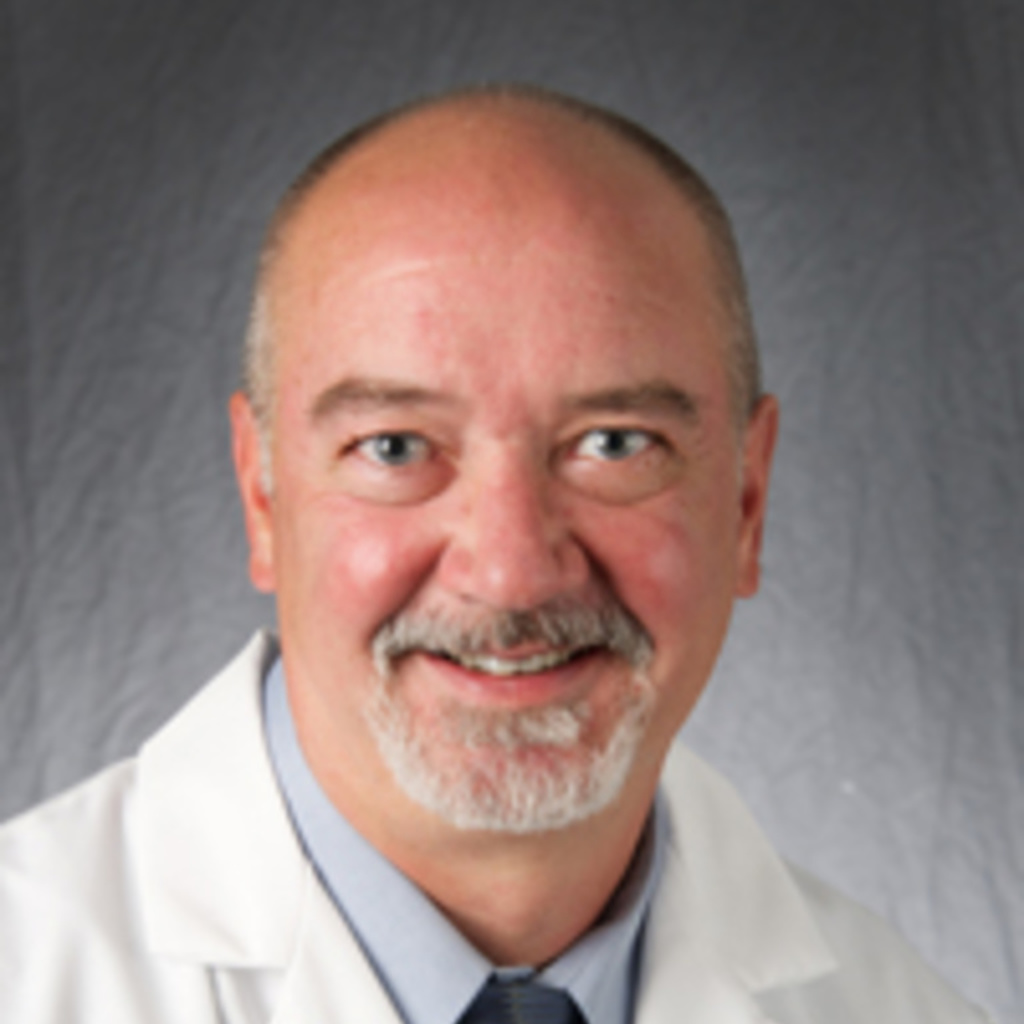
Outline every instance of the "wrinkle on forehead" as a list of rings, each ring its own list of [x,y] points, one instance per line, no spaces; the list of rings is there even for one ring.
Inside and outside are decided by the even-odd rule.
[[[290,299],[306,307],[341,288],[358,302],[359,294],[392,289],[396,301],[429,310],[436,296],[472,286],[482,295],[501,296],[512,288],[529,289],[531,302],[557,290],[564,296],[577,295],[581,303],[599,303],[603,308],[650,309],[670,313],[681,305],[707,310],[709,327],[718,326],[718,307],[703,263],[691,253],[661,251],[657,243],[640,247],[624,243],[620,246],[586,226],[579,230],[542,217],[504,225],[487,223],[460,228],[445,222],[444,217],[427,213],[415,227],[409,218],[403,230],[389,231],[377,220],[369,232],[339,231],[294,261],[294,270],[278,282],[277,293],[285,303]]]

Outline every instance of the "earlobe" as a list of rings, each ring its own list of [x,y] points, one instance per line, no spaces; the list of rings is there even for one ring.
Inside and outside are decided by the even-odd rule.
[[[760,559],[772,461],[778,430],[779,412],[778,403],[774,396],[766,395],[760,399],[751,416],[744,435],[742,455],[743,473],[740,494],[740,514],[738,548],[737,596],[748,597],[756,593],[760,580]]]
[[[232,431],[232,446],[237,481],[241,498],[250,551],[249,566],[250,578],[255,588],[264,592],[271,592],[276,588],[273,567],[273,539],[271,499],[265,487],[261,430],[248,400],[241,392],[231,397],[229,408]]]

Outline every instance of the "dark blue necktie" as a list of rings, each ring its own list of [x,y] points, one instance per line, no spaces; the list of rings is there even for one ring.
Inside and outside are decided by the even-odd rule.
[[[532,981],[501,981],[493,978],[483,987],[457,1024],[587,1024],[571,998],[565,991],[544,986]]]

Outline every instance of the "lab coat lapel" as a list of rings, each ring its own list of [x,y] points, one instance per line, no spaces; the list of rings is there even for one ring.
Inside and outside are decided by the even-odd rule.
[[[662,781],[672,834],[664,874],[648,920],[637,1010],[636,1024],[675,1024],[681,1019],[699,1020],[704,1024],[761,1024],[768,1020],[758,1006],[757,993],[789,985],[801,984],[837,967],[788,872],[729,785],[678,744],[669,756]]]
[[[225,1020],[233,1024],[307,1024],[311,1021],[335,1021],[341,1024],[402,1024],[373,970],[300,848],[267,754],[262,723],[261,681],[277,650],[268,636],[260,635],[141,751],[139,762],[140,786],[134,816],[141,876],[142,910],[151,947],[156,954],[209,968]]]
[[[308,867],[297,842],[264,745],[260,679],[276,650],[263,634],[254,639],[234,661],[143,747],[139,759],[139,791],[133,818],[138,855],[143,920],[153,952],[179,960],[226,966],[283,968],[295,949]]]
[[[308,904],[294,958],[287,969],[279,1003],[269,1024],[306,1024],[329,1021],[347,1024],[403,1024],[366,957],[323,888],[317,882],[310,890]]]

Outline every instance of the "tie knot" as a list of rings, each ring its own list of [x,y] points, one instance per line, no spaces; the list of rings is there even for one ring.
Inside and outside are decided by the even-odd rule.
[[[531,980],[500,981],[492,977],[476,997],[460,1020],[458,1024],[585,1024],[583,1017],[570,996],[564,990],[547,987]]]

